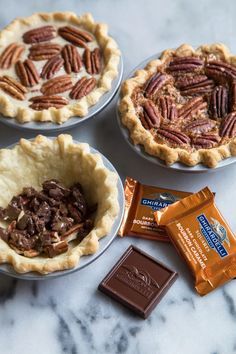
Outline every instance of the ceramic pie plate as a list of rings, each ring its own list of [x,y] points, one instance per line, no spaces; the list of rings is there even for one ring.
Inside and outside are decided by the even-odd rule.
[[[68,119],[65,123],[60,124],[49,122],[37,122],[19,123],[16,119],[12,118],[5,117],[0,114],[0,123],[4,124],[11,128],[14,128],[25,131],[44,132],[44,133],[49,132],[56,132],[60,131],[61,132],[72,128],[95,116],[103,110],[111,101],[114,97],[118,90],[120,86],[123,74],[123,60],[121,54],[118,69],[118,74],[116,78],[112,82],[112,86],[110,90],[101,97],[98,103],[90,107],[88,115],[81,117],[72,117]]]
[[[144,149],[142,145],[134,145],[130,137],[128,128],[123,125],[120,118],[119,109],[118,111],[119,103],[119,99],[118,99],[116,112],[117,116],[118,124],[121,130],[123,136],[133,150],[142,157],[151,162],[159,166],[172,170],[183,172],[192,173],[213,172],[233,164],[236,162],[236,157],[230,157],[226,159],[219,162],[215,168],[209,168],[201,164],[198,164],[192,167],[177,162],[169,166],[162,160],[147,153]],[[160,57],[161,53],[160,52],[151,56],[144,61],[143,61],[136,67],[132,71],[125,79],[126,80],[134,76],[134,75],[137,70],[145,68],[147,64],[151,61]]]
[[[78,271],[88,266],[104,253],[110,245],[116,236],[120,227],[123,217],[125,201],[123,185],[119,175],[118,176],[117,186],[118,190],[118,197],[119,205],[120,209],[118,215],[115,220],[110,233],[104,237],[99,240],[99,250],[94,254],[81,257],[78,265],[71,269],[53,272],[45,275],[35,272],[30,272],[22,274],[21,273],[17,273],[11,265],[6,263],[0,265],[0,273],[16,278],[20,279],[29,280],[43,280],[51,278],[55,278],[67,275]],[[106,168],[113,172],[118,173],[114,167],[107,158],[94,148],[90,147],[91,153],[98,153],[102,158],[104,164]],[[14,144],[6,148],[12,148],[16,145]],[[78,143],[77,141],[74,142]]]

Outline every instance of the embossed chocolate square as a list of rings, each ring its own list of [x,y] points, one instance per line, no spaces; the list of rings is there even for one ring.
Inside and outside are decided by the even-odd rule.
[[[155,307],[166,293],[178,276],[176,272],[170,269],[146,253],[132,245],[126,251],[119,260],[99,285],[98,289],[127,307],[142,317],[147,318]]]

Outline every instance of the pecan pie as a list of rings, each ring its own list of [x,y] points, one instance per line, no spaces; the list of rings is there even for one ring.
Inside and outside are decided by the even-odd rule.
[[[189,45],[184,44],[175,50],[165,50],[158,59],[151,61],[144,70],[137,70],[134,77],[125,81],[122,86],[119,109],[121,116],[122,123],[127,126],[134,144],[140,144],[144,146],[146,152],[160,158],[170,165],[178,161],[190,166],[202,163],[209,167],[215,167],[220,160],[236,154],[236,57],[230,54],[229,50],[222,44],[203,45],[195,50]]]
[[[106,24],[95,23],[90,13],[79,17],[70,11],[61,13],[43,13],[35,14],[30,17],[17,19],[0,32],[0,112],[5,116],[14,117],[21,123],[32,121],[50,121],[61,124],[73,116],[83,117],[87,114],[89,107],[97,103],[103,94],[111,89],[112,80],[117,76],[120,54],[116,42],[108,34],[108,30]]]
[[[99,239],[109,233],[119,210],[117,183],[117,175],[106,168],[100,155],[91,153],[88,144],[75,144],[70,135],[61,135],[53,140],[40,135],[31,141],[21,139],[18,145],[11,149],[0,149],[0,263],[11,263],[16,271],[22,273],[32,271],[37,271],[43,274],[51,272],[75,267],[78,263],[81,256],[95,253],[99,246]]]

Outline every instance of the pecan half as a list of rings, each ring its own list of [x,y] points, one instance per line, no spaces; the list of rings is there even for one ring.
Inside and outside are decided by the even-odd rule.
[[[29,59],[30,59],[34,61],[39,61],[49,59],[56,55],[60,53],[61,49],[61,46],[58,44],[48,42],[50,43],[41,43],[32,45],[29,49]]]
[[[172,74],[182,72],[191,72],[202,68],[204,63],[202,59],[194,57],[188,56],[184,57],[176,57],[171,61],[170,62],[167,68],[167,71],[171,72]]]
[[[64,47],[61,54],[64,60],[64,65],[65,71],[69,74],[72,72],[78,73],[80,70],[82,66],[82,61],[79,53],[74,45],[70,45],[68,44],[64,46]]]
[[[53,39],[56,35],[56,30],[53,26],[49,25],[48,26],[44,26],[30,30],[24,33],[23,36],[23,41],[28,44],[36,43],[40,42],[44,42]]]
[[[195,114],[197,112],[206,108],[208,103],[203,100],[203,97],[197,97],[191,99],[184,105],[178,110],[178,117],[184,119]]]
[[[44,79],[48,79],[52,78],[55,74],[57,72],[58,72],[63,65],[64,64],[64,60],[58,55],[56,56],[54,56],[46,62],[42,69],[41,76]]]
[[[83,61],[87,72],[91,75],[95,74],[99,74],[99,73],[101,69],[101,57],[99,48],[96,48],[92,51],[88,50],[90,49],[85,49],[83,56]]]
[[[75,45],[80,47],[87,48],[87,44],[85,43],[93,41],[93,36],[88,33],[77,28],[70,26],[66,26],[64,27],[60,27],[58,31],[58,33],[61,37]]]
[[[163,74],[158,72],[158,73],[153,74],[149,79],[145,85],[144,90],[144,95],[151,98],[152,97],[157,93],[166,82],[167,80],[167,76]]]
[[[5,92],[14,98],[18,100],[24,100],[25,98],[25,94],[27,91],[27,89],[19,82],[12,78],[8,76],[2,76],[4,77],[0,77],[0,88]]]
[[[208,76],[220,81],[225,81],[225,79],[236,79],[236,67],[230,64],[226,63],[222,61],[213,60],[209,62],[208,62],[205,67],[205,71],[207,75]]]
[[[205,94],[211,92],[214,86],[214,81],[210,79],[208,79],[208,77],[204,75],[195,75],[197,76],[189,77],[188,76],[182,77],[178,77],[175,83],[175,85],[180,91],[182,96],[200,95]]]
[[[71,99],[79,99],[87,95],[93,90],[96,85],[96,79],[92,77],[91,78],[83,77],[73,86],[73,88],[69,95]]]
[[[211,130],[215,127],[216,123],[215,121],[208,119],[199,119],[191,122],[186,125],[185,124],[184,130],[189,132],[191,133],[198,134],[205,133]]]
[[[159,109],[162,116],[165,119],[172,121],[176,120],[178,118],[178,114],[177,109],[174,103],[172,98],[168,96],[161,96],[159,100]]]
[[[33,103],[29,106],[33,109],[36,110],[40,110],[47,109],[51,107],[60,108],[70,103],[69,102],[66,98],[65,98],[61,96],[51,95],[45,95],[43,96],[36,96],[32,97],[29,101],[30,101]]]
[[[54,243],[49,245],[45,247],[44,248],[45,253],[51,258],[56,257],[54,256],[58,255],[62,253],[65,253],[68,249],[69,245],[68,245],[67,241],[63,240],[56,243]]]
[[[235,137],[236,135],[236,112],[231,112],[233,113],[229,113],[222,122],[221,124],[220,131],[220,136],[223,137],[230,137],[228,138]]]
[[[190,138],[185,134],[179,131],[166,127],[162,127],[162,128],[157,130],[157,132],[156,132],[158,136],[172,144],[176,145],[189,144],[190,142]]]
[[[2,53],[1,52],[0,59],[0,68],[3,69],[8,69],[19,60],[19,59],[21,55],[24,50],[24,48],[23,46],[16,43],[11,43],[13,44],[8,45]]]
[[[226,88],[226,87],[221,86],[217,86],[213,91],[211,96],[209,110],[213,118],[222,118],[227,115],[228,111],[228,91]]]
[[[64,92],[71,89],[73,85],[71,79],[71,77],[67,75],[61,75],[49,80],[43,84],[40,91],[45,95],[53,95],[55,94]]]
[[[24,62],[20,61],[17,62],[15,66],[16,72],[21,82],[24,86],[31,87],[39,83],[39,76],[36,68],[32,61],[28,59],[27,58]]]
[[[158,128],[160,125],[160,117],[157,108],[152,101],[146,101],[143,105],[143,112],[140,116],[140,120],[142,124],[145,129],[149,130],[154,127]]]
[[[214,134],[204,134],[200,136],[196,136],[192,138],[192,145],[197,149],[206,149],[211,148],[215,146],[219,143],[220,139],[220,138],[218,135]]]
[[[232,85],[231,90],[230,105],[231,111],[236,111],[236,81],[233,81]]]

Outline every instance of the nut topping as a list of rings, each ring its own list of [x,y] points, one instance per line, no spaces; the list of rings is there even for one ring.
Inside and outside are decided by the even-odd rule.
[[[196,70],[197,69],[201,69],[203,66],[204,62],[200,58],[194,57],[175,57],[169,64],[167,68],[167,71],[173,73],[171,74],[177,73],[177,74],[181,72],[191,72]]]
[[[69,102],[66,98],[65,98],[61,96],[51,95],[44,95],[40,96],[36,96],[32,97],[29,101],[33,103],[30,106],[32,109],[40,111],[44,109],[47,109],[51,107],[58,108],[60,108],[70,103]]]
[[[16,72],[22,84],[27,87],[31,87],[39,83],[39,76],[37,72],[36,68],[31,60],[27,59],[24,62],[20,61],[17,62],[15,66]]]
[[[214,60],[207,63],[205,69],[207,76],[211,77],[216,80],[220,81],[224,81],[223,82],[228,79],[231,80],[236,79],[236,67],[222,61],[221,61]]]
[[[92,51],[88,50],[90,49],[85,49],[83,56],[83,60],[86,70],[90,75],[99,74],[99,73],[101,69],[101,57],[99,48],[96,48]]]
[[[60,53],[61,49],[61,46],[58,44],[48,42],[50,43],[41,43],[32,45],[29,49],[29,59],[33,60],[34,61],[39,61],[49,59],[56,55]]]
[[[185,134],[179,131],[166,127],[162,127],[162,128],[157,130],[156,134],[160,137],[172,144],[177,145],[189,144],[190,142],[190,138]]]
[[[69,95],[71,99],[79,99],[85,96],[86,96],[95,88],[96,84],[96,79],[92,77],[91,78],[83,77],[73,86],[73,88]]]
[[[142,124],[145,129],[149,130],[154,127],[157,128],[160,126],[160,117],[158,111],[156,107],[152,101],[145,101],[145,102],[143,105],[143,112],[140,116],[140,119]]]
[[[226,88],[226,87],[221,86],[217,86],[212,93],[210,101],[210,107],[209,107],[212,117],[216,119],[218,118],[222,118],[227,115],[228,111],[228,92]]]
[[[189,132],[191,133],[198,134],[205,133],[211,130],[215,127],[216,123],[215,121],[208,119],[199,119],[191,122],[186,125],[185,124],[184,130]]]
[[[191,99],[184,105],[179,109],[178,113],[178,117],[184,119],[189,118],[187,117],[192,116],[198,112],[204,110],[207,106],[207,102],[204,102],[203,97],[197,97]]]
[[[78,73],[80,70],[82,66],[82,61],[79,53],[74,45],[72,45],[68,44],[67,46],[66,44],[62,50],[62,53],[61,53],[64,60],[64,65],[65,71],[69,74],[73,72]]]
[[[0,88],[5,92],[14,98],[18,100],[24,100],[25,98],[25,94],[27,91],[27,89],[19,82],[12,78],[8,76],[2,76],[4,77],[0,77]]]
[[[73,85],[72,84],[71,77],[68,75],[60,75],[62,76],[58,76],[44,83],[41,88],[41,92],[45,95],[53,95],[59,93],[61,93],[67,91],[71,89]]]
[[[204,75],[197,75],[192,77],[185,76],[187,77],[178,77],[175,83],[175,85],[180,91],[182,96],[202,95],[211,92],[214,86],[214,81],[210,79],[208,79],[208,77]]]
[[[0,56],[0,68],[3,69],[8,69],[14,64],[18,61],[21,55],[24,50],[24,48],[23,46],[16,43],[11,43],[13,44],[8,45],[5,49]]]
[[[196,136],[192,138],[192,145],[197,149],[207,149],[211,148],[215,146],[219,143],[220,139],[221,138],[217,135],[215,134],[204,134],[200,136]]]
[[[41,76],[44,79],[51,79],[60,69],[63,65],[64,61],[58,54],[58,56],[54,56],[46,62],[42,69]]]
[[[175,105],[172,98],[168,96],[161,96],[159,100],[159,106],[160,112],[163,118],[167,120],[174,121],[178,118],[178,113]]]
[[[66,26],[64,27],[60,27],[58,31],[58,33],[61,37],[75,45],[80,47],[87,48],[87,42],[89,42],[93,40],[93,37],[87,32],[81,30],[75,27],[70,26]]]
[[[152,98],[163,86],[166,82],[167,80],[167,76],[163,74],[158,72],[158,73],[153,74],[147,82],[144,88],[144,95],[148,98]]]
[[[46,26],[45,26],[34,29],[28,31],[23,34],[23,41],[28,44],[38,43],[39,42],[44,42],[53,39],[56,35],[56,31],[54,27],[50,25]]]
[[[231,89],[231,99],[230,101],[231,111],[236,111],[236,81],[233,81]]]
[[[236,136],[236,112],[231,112],[233,113],[229,113],[222,122],[220,132],[220,136],[223,137],[227,137],[231,138]]]

